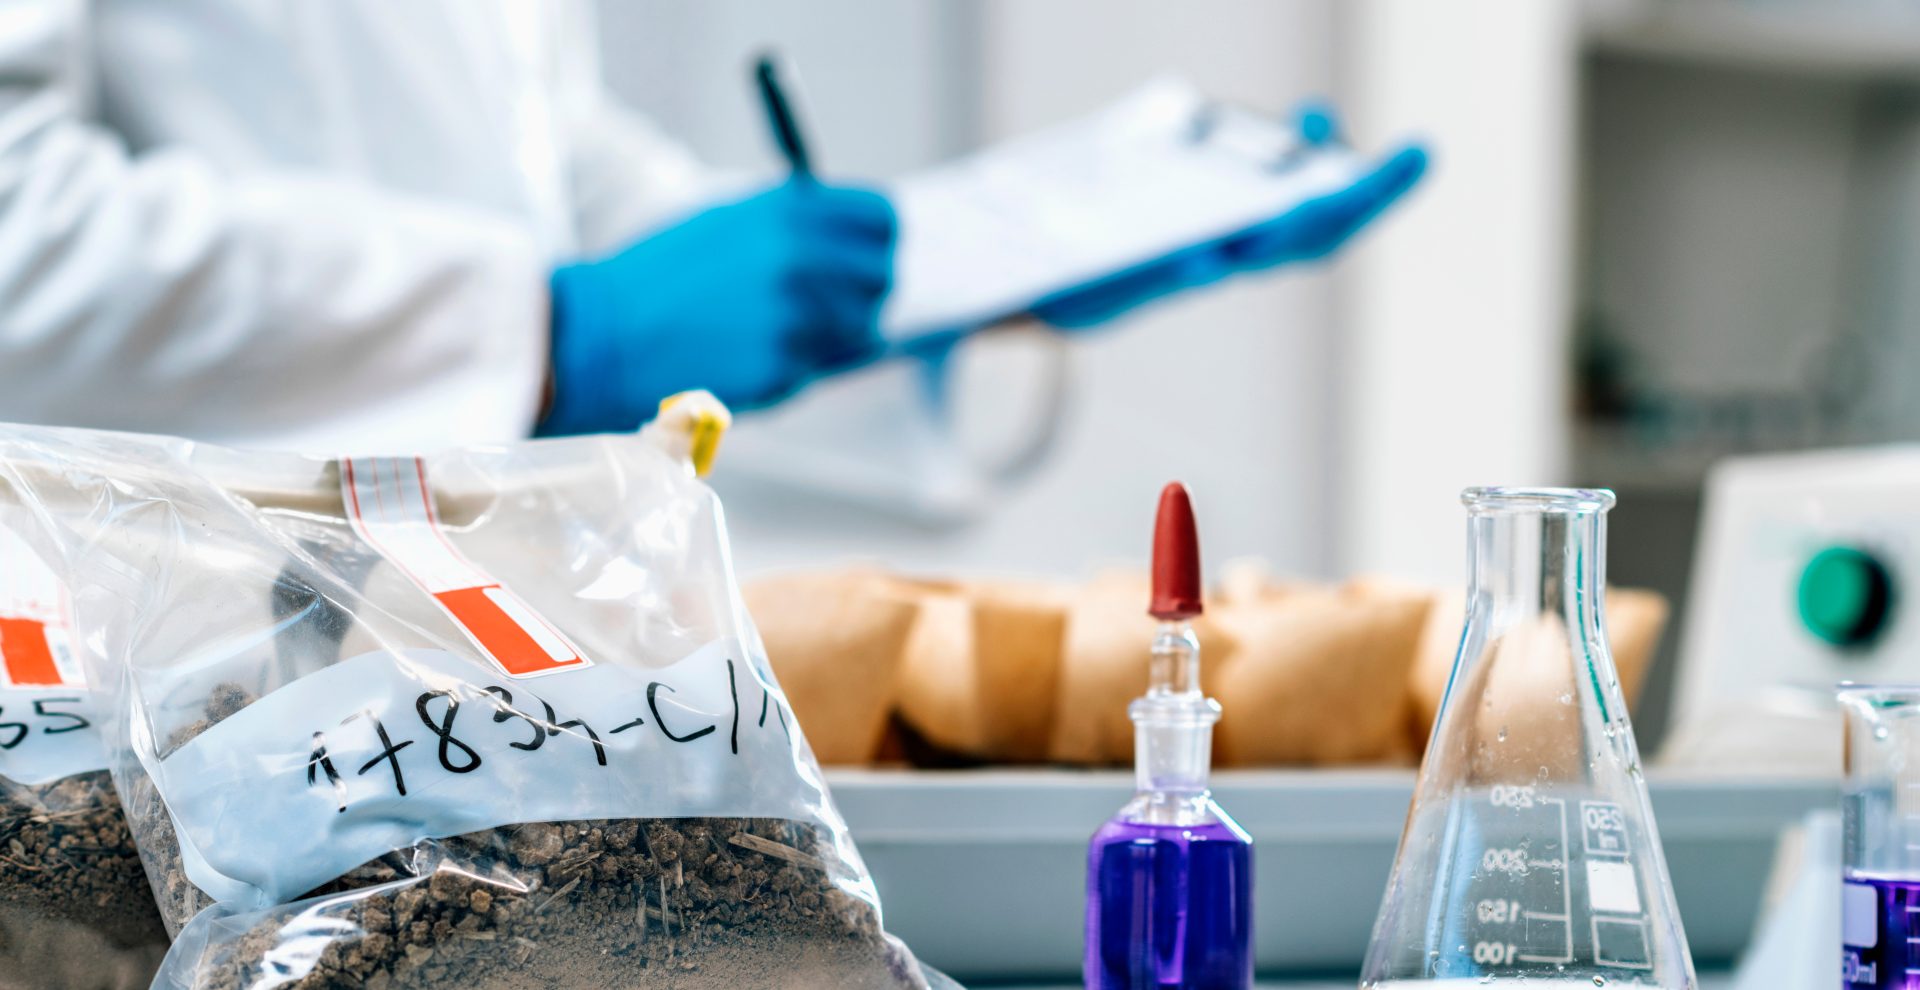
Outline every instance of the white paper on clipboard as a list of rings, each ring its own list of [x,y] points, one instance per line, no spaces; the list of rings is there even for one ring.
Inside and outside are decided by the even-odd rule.
[[[897,344],[931,333],[980,327],[1021,313],[1043,298],[1278,217],[1297,204],[1348,186],[1362,174],[1363,159],[1341,146],[1305,146],[1291,122],[1219,107],[1184,80],[1156,79],[1102,111],[899,180],[887,190],[900,217],[895,280],[881,317],[882,333]]]

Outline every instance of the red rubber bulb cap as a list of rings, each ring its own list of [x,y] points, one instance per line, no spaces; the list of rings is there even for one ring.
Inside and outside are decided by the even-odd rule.
[[[1165,621],[1179,621],[1199,616],[1203,612],[1201,568],[1195,520],[1188,492],[1178,481],[1165,486],[1160,496],[1155,529],[1152,562],[1152,597],[1148,614]]]

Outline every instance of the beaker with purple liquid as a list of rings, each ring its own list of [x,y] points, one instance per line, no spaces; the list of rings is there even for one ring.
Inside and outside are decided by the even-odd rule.
[[[1843,854],[1841,948],[1842,977],[1845,987],[1880,990],[1920,990],[1920,685],[1842,686],[1838,697],[1846,717],[1845,782],[1843,793]]]

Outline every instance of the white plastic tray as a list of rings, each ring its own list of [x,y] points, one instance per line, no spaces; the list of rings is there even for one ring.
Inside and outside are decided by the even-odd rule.
[[[829,783],[882,894],[887,929],[904,939],[921,958],[961,979],[1073,980],[1080,966],[1085,841],[1131,795],[1131,775],[1123,772],[830,770]],[[1412,771],[1375,771],[1241,771],[1216,774],[1216,797],[1256,839],[1256,962],[1262,974],[1357,971],[1411,798]],[[1708,966],[1733,960],[1749,939],[1780,833],[1814,807],[1837,807],[1837,791],[1829,782],[1678,779],[1653,773],[1650,780],[1655,810],[1684,922],[1697,963]]]

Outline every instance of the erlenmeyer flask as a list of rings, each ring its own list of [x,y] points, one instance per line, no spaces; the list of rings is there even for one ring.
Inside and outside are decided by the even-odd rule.
[[[1603,490],[1471,489],[1462,495],[1469,512],[1469,591],[1464,633],[1431,739],[1362,975],[1362,988],[1480,986],[1511,981],[1533,989],[1630,987],[1694,990],[1695,979],[1602,619],[1604,516],[1614,497]]]

